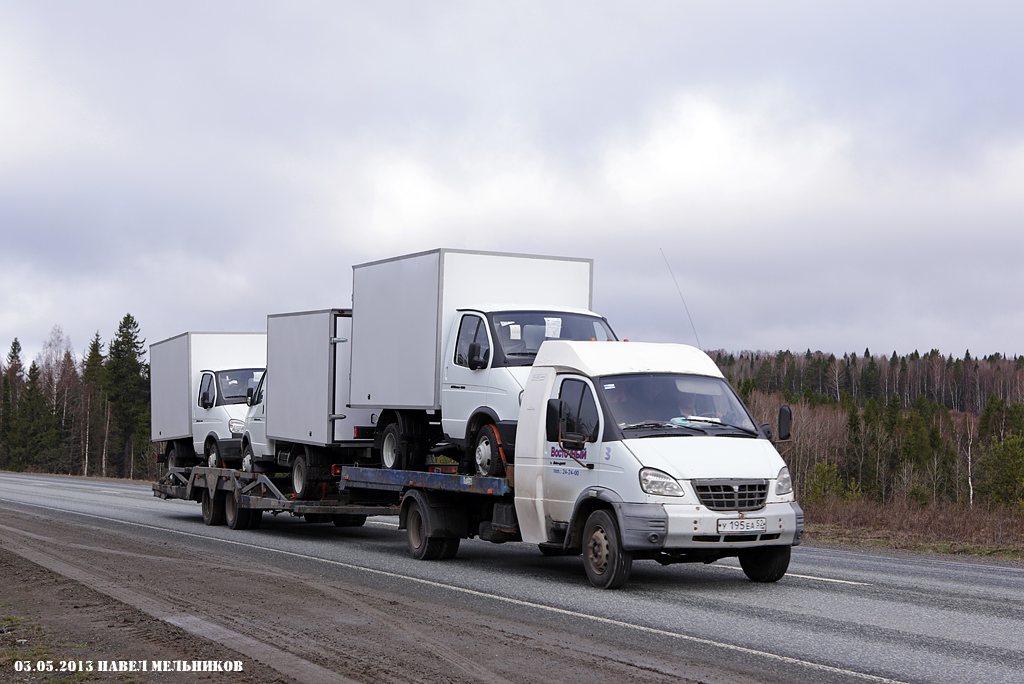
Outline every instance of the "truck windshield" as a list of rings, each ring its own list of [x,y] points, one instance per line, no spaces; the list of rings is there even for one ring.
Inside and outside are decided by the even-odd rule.
[[[688,428],[699,433],[716,434],[741,432],[753,436],[759,434],[749,413],[727,382],[720,378],[681,374],[631,374],[627,375],[604,376],[599,380],[598,386],[616,423],[622,430],[657,428]]]
[[[574,313],[541,311],[506,311],[489,314],[496,343],[495,365],[518,366],[528,366],[532,364],[541,344],[546,340],[594,341],[618,340],[606,321],[598,316]]]
[[[218,371],[217,376],[218,394],[217,405],[246,404],[247,391],[250,387],[255,388],[264,372],[263,368],[249,368]]]

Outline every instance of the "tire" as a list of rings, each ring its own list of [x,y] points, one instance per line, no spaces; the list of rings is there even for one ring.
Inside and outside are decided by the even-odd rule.
[[[207,444],[205,449],[206,465],[212,468],[217,468],[224,467],[219,453],[219,447],[215,441],[212,441]]]
[[[401,435],[399,431],[397,423],[390,423],[386,427],[383,433],[381,444],[381,457],[382,465],[385,469],[394,470],[398,470],[405,469],[405,460],[401,445]]]
[[[177,444],[172,442],[168,447],[166,452],[168,468],[176,468],[183,467],[182,460],[178,455],[178,450],[179,448]]]
[[[408,548],[411,556],[418,560],[435,560],[441,558],[445,549],[446,539],[441,537],[432,537],[427,534],[426,520],[418,502],[413,500],[410,505],[406,520]]]
[[[254,472],[254,466],[253,453],[250,445],[247,444],[243,450],[243,454],[241,464],[241,470],[250,473]]]
[[[367,517],[366,515],[347,514],[336,514],[331,516],[333,523],[336,527],[360,527],[365,524]]]
[[[490,423],[480,428],[475,438],[474,457],[477,475],[497,477],[504,475],[504,465],[502,461],[495,426]]]
[[[251,517],[251,513],[250,509],[240,507],[233,494],[226,493],[224,499],[224,508],[225,522],[228,527],[233,530],[243,530],[250,528]]]
[[[615,589],[624,586],[628,580],[632,569],[632,554],[622,549],[621,539],[614,514],[604,508],[593,512],[587,520],[584,529],[583,559],[588,578],[594,586],[605,589]]]
[[[305,453],[295,458],[292,466],[291,475],[292,485],[296,498],[306,500],[315,498],[318,481],[314,478],[311,466],[308,460],[309,456]]]
[[[739,557],[740,564],[747,577],[753,582],[769,583],[778,581],[786,574],[791,556],[791,546],[767,546],[758,548],[746,549],[740,552]]]
[[[253,530],[257,529],[261,526],[263,519],[263,509],[249,509],[250,515],[250,519],[248,529]]]
[[[216,490],[212,498],[208,489],[204,489],[201,502],[203,520],[205,525],[212,526],[223,525],[225,522],[225,496],[223,491]]]

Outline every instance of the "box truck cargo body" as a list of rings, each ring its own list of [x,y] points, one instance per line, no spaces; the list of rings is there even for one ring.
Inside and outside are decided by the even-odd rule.
[[[515,429],[521,394],[535,354],[544,340],[616,340],[606,320],[591,311],[593,286],[592,261],[585,259],[440,249],[354,266],[350,407],[373,410],[377,416],[375,440],[385,467],[420,469],[430,449],[450,449],[446,453],[462,459],[464,471],[497,476],[514,457]]]
[[[167,444],[160,457],[180,466],[201,459],[212,466],[241,459],[241,439],[246,411],[246,392],[260,380],[266,364],[266,335],[262,333],[212,333],[188,332],[150,345],[151,403],[151,440]]]
[[[290,469],[298,479],[294,487],[301,496],[309,495],[316,483],[330,479],[329,467],[333,462],[371,463],[373,429],[371,410],[348,408],[351,328],[351,310],[329,309],[318,311],[271,315],[267,318],[267,372],[249,398],[249,408],[242,442],[243,470],[261,472]]]

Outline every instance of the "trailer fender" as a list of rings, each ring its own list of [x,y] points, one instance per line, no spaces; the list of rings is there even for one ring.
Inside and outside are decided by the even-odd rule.
[[[465,511],[458,507],[447,502],[444,498],[423,490],[415,489],[410,489],[403,496],[399,517],[399,529],[407,529],[407,518],[409,509],[413,501],[418,504],[426,526],[427,535],[431,537],[456,538],[468,538],[468,519]]]

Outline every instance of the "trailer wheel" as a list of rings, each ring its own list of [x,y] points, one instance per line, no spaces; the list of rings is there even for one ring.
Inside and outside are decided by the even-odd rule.
[[[367,517],[366,515],[349,514],[335,514],[331,516],[333,523],[336,527],[360,527],[365,524]]]
[[[414,500],[410,502],[406,520],[408,548],[412,557],[418,560],[435,560],[441,558],[445,548],[446,538],[428,536],[425,518],[418,502]]]
[[[496,434],[495,426],[490,423],[481,427],[476,436],[475,442],[474,457],[476,465],[477,474],[486,476],[497,477],[502,475],[504,468],[499,449],[499,444]]]
[[[208,489],[203,489],[201,506],[204,524],[210,526],[223,525],[225,522],[225,492],[217,490],[212,498]]]
[[[250,514],[249,529],[254,530],[259,528],[263,520],[263,509],[249,509]]]
[[[207,465],[212,468],[218,468],[222,467],[222,464],[219,452],[219,447],[215,441],[211,441],[206,446],[205,453]]]
[[[767,546],[742,550],[739,555],[740,564],[745,574],[751,581],[767,583],[779,581],[787,572],[791,556],[791,546]]]
[[[225,494],[224,509],[225,522],[230,529],[235,530],[243,530],[250,527],[251,517],[251,513],[250,509],[240,507],[234,496],[230,494]]]
[[[628,580],[632,569],[632,554],[622,548],[620,534],[613,514],[603,508],[592,512],[585,525],[583,556],[587,576],[593,585],[605,589],[621,588]]]

